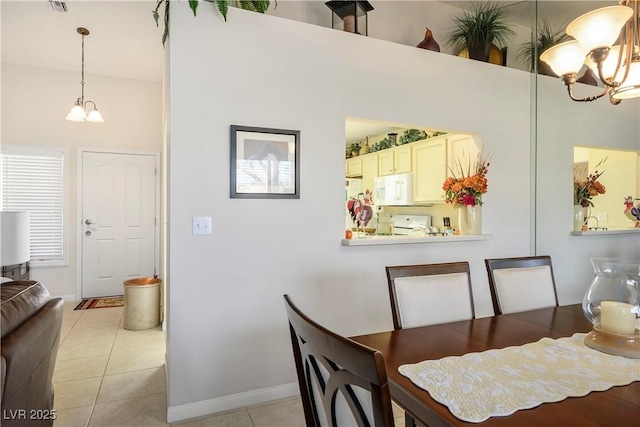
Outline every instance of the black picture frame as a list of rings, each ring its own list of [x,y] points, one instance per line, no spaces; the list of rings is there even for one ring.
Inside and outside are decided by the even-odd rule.
[[[300,130],[275,129],[235,125],[230,126],[230,198],[259,199],[300,199]]]

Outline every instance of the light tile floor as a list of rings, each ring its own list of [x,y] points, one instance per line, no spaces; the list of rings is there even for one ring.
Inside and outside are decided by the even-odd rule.
[[[53,427],[123,427],[164,426],[197,427],[212,426],[253,427],[291,427],[304,426],[304,417],[300,397],[295,397],[261,404],[173,424],[166,423],[165,349],[165,334],[159,327],[140,331],[125,330],[123,326],[124,308],[106,308],[74,311],[79,302],[65,304],[60,345],[53,379],[55,392],[54,408],[58,414]],[[394,414],[397,426],[404,426],[403,412],[394,403]]]

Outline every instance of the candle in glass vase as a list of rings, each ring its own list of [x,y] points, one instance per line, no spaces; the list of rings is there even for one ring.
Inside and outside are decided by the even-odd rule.
[[[620,334],[632,334],[635,332],[636,318],[635,314],[633,310],[634,306],[630,304],[612,301],[601,301],[601,313],[600,324],[603,329],[610,332]]]

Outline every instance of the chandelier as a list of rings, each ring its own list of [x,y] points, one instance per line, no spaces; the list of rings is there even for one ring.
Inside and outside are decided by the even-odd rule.
[[[78,122],[86,121],[91,122],[105,122],[98,110],[95,102],[89,100],[85,101],[84,98],[84,37],[90,34],[89,30],[78,26],[77,31],[82,37],[81,82],[81,97],[76,100],[73,107],[66,117],[66,120]],[[90,111],[87,113],[87,104],[92,104]]]
[[[587,13],[575,19],[567,26],[566,31],[574,40],[558,44],[546,50],[541,54],[540,59],[548,64],[556,74],[560,76],[567,88],[570,99],[580,102],[587,102],[595,100],[608,94],[611,103],[617,105],[624,99],[640,97],[640,61],[639,0],[620,0],[619,5],[601,8]],[[604,86],[604,91],[596,95],[580,98],[574,96],[572,88],[577,79],[578,73],[584,64],[592,70]]]

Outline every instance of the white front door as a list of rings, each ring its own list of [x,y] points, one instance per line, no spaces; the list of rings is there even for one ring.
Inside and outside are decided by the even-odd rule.
[[[156,270],[156,155],[86,152],[82,152],[82,159],[82,285],[82,298],[118,295],[124,294],[123,282],[128,279],[139,277],[152,277]]]

